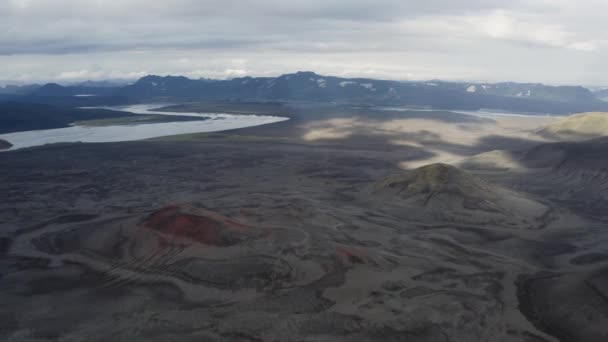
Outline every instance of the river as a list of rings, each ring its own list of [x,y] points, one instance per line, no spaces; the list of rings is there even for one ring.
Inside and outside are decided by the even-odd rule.
[[[136,114],[155,114],[204,117],[208,120],[181,122],[157,123],[125,125],[115,125],[98,127],[74,126],[65,128],[17,132],[0,135],[0,139],[10,142],[13,146],[11,150],[54,143],[71,142],[112,142],[140,140],[173,135],[222,131],[268,124],[288,120],[288,118],[268,115],[238,115],[223,113],[193,113],[161,112],[152,110],[166,105],[152,104],[141,104],[137,105],[114,107],[104,107],[102,108],[130,112]]]

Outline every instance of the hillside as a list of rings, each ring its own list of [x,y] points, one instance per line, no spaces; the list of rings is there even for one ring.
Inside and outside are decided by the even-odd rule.
[[[528,225],[544,214],[546,210],[545,206],[523,195],[486,181],[472,174],[450,165],[438,163],[424,166],[409,172],[386,178],[374,185],[372,193],[377,196],[398,206],[417,207],[419,213],[423,213],[441,221],[475,224],[488,223],[505,224],[511,226],[523,224]]]
[[[479,204],[485,204],[497,197],[496,190],[493,186],[488,183],[450,165],[440,163],[423,166],[411,172],[390,177],[379,182],[376,186],[378,192],[387,192],[405,200],[412,200],[417,204],[424,206],[433,205],[440,200],[439,196],[452,196],[456,198],[460,198],[464,200],[464,206],[473,207]]]
[[[516,153],[518,160],[524,165],[530,168],[549,168],[564,172],[568,172],[601,173],[606,174],[608,169],[608,160],[605,158],[608,150],[608,138],[603,138],[594,139],[578,142],[563,142],[542,144]]]
[[[545,143],[521,150],[515,151],[493,151],[468,158],[460,165],[468,170],[499,171],[515,171],[518,176],[513,179],[518,188],[522,188],[543,198],[566,204],[571,208],[586,215],[608,222],[608,216],[605,209],[608,205],[608,198],[606,194],[608,190],[608,137],[581,141],[566,141],[554,143]],[[521,175],[531,175],[526,178]]]
[[[602,112],[592,112],[588,113],[582,113],[569,116],[541,130],[539,133],[546,136],[562,139],[578,139],[593,138],[608,135],[608,113]]]
[[[508,151],[497,150],[475,155],[464,160],[461,165],[469,170],[491,170],[526,169],[530,170],[537,169],[547,169],[564,173],[604,174],[607,178],[608,163],[606,157],[608,150],[608,137],[599,138],[581,141],[567,141],[547,143],[542,143],[522,150]]]

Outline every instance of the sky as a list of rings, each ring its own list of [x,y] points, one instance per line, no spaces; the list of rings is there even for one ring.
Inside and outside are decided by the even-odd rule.
[[[117,79],[135,79],[149,74],[166,75],[183,75],[193,78],[230,78],[242,76],[273,76],[305,69],[326,75],[402,80],[427,80],[432,79],[492,82],[500,81],[539,82],[550,84],[608,85],[608,0],[376,0],[372,1],[350,0],[70,0],[0,0],[0,83],[58,82],[67,83],[88,80]]]

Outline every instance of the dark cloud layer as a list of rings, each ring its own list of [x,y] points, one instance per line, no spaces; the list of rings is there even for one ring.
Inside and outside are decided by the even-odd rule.
[[[601,35],[608,27],[602,15],[608,8],[604,0],[584,0],[574,3],[564,0],[520,0],[511,2],[488,0],[438,0],[416,1],[382,0],[371,1],[349,0],[326,1],[232,0],[121,0],[5,0],[0,3],[0,63],[5,66],[0,72],[0,79],[21,81],[126,78],[148,73],[182,73],[190,76],[227,77],[244,74],[264,75],[306,69],[340,75],[381,77],[399,79],[414,78],[535,80],[556,83],[602,83],[606,70],[599,61],[606,57],[608,37]]]

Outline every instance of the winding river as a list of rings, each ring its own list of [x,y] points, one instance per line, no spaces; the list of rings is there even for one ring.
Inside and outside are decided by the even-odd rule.
[[[9,142],[14,145],[10,150],[63,142],[114,142],[139,140],[165,136],[195,133],[214,132],[263,125],[288,120],[288,118],[268,115],[238,115],[222,113],[187,113],[161,112],[152,110],[165,105],[153,104],[142,104],[137,105],[103,108],[130,112],[136,114],[153,114],[203,117],[208,120],[197,121],[120,125],[105,126],[99,127],[73,126],[65,128],[29,131],[1,134],[0,138]]]

